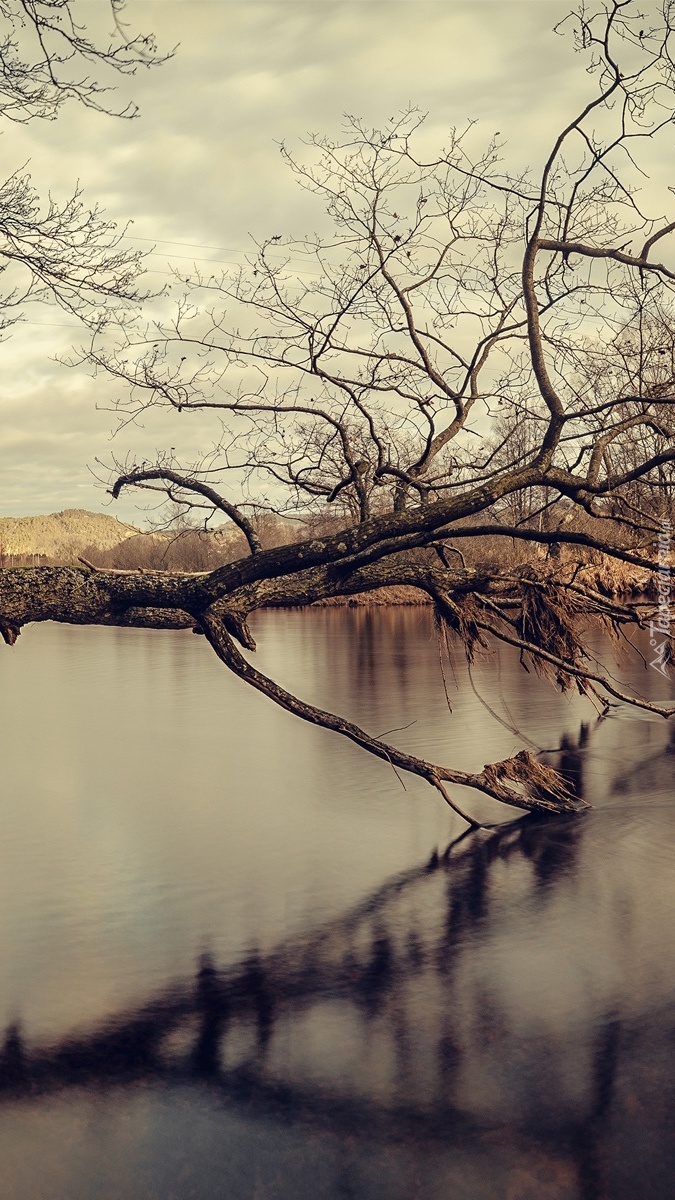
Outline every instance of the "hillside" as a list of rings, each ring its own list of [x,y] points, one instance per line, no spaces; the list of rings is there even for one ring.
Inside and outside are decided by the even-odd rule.
[[[0,555],[22,558],[29,556],[40,556],[54,562],[67,563],[73,562],[88,548],[109,550],[139,532],[134,527],[124,524],[111,516],[79,509],[70,509],[57,513],[16,518],[0,517]]]
[[[69,509],[59,513],[17,518],[0,516],[0,566],[53,565],[76,565],[81,557],[101,568],[179,570],[200,571],[213,569],[246,553],[245,538],[230,521],[207,533],[197,530],[149,532],[121,522],[109,515],[78,509]],[[278,545],[297,538],[299,523],[272,516],[264,515],[255,522],[264,546]]]

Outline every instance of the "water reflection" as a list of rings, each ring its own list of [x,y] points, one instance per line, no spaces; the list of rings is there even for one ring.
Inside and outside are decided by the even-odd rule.
[[[0,1057],[0,1100],[5,1106],[57,1092],[137,1084],[207,1088],[235,1109],[321,1129],[334,1136],[410,1143],[442,1146],[444,1152],[472,1150],[490,1161],[494,1180],[512,1195],[580,1196],[584,1200],[641,1195],[668,1195],[661,1172],[675,1154],[675,1129],[664,1103],[652,1108],[653,1088],[671,1091],[675,1065],[675,1002],[653,1009],[648,1000],[635,1011],[619,989],[599,1007],[589,1002],[576,1009],[572,1028],[543,994],[537,998],[524,1028],[512,991],[522,1000],[523,984],[498,957],[505,927],[523,923],[543,934],[558,887],[574,878],[594,819],[583,816],[544,822],[527,817],[489,833],[463,837],[418,867],[396,875],[347,914],[264,955],[254,950],[240,962],[219,969],[210,954],[201,954],[194,978],[171,986],[138,1009],[115,1014],[101,1027],[50,1046],[30,1046],[16,1021],[7,1029]],[[639,1152],[623,1145],[627,1117],[639,1130],[648,1119],[651,1139],[661,1139],[660,1158],[640,1166],[644,1190],[633,1192]],[[533,1179],[548,1181],[547,1192],[513,1191],[522,1162],[536,1164]],[[498,955],[488,978],[472,969],[477,944]],[[353,1180],[336,1187],[334,1195],[370,1196]],[[647,1058],[652,1062],[651,1076],[641,1078]],[[546,987],[562,982],[551,972]]]
[[[95,803],[70,779],[79,806],[72,821],[61,791],[40,809],[11,774],[11,741],[4,769],[22,803],[10,800],[0,935],[5,949],[5,1033],[0,1048],[0,1157],[3,1200],[140,1200],[173,1194],[184,1200],[303,1200],[349,1196],[362,1200],[463,1200],[670,1197],[675,1176],[675,965],[670,948],[675,912],[674,744],[665,725],[614,718],[600,721],[576,699],[543,705],[544,685],[522,679],[510,657],[480,666],[478,683],[495,706],[506,687],[511,715],[541,740],[577,795],[596,806],[577,818],[510,820],[489,831],[451,838],[447,822],[415,789],[404,794],[380,767],[342,750],[274,713],[264,735],[276,752],[290,736],[283,765],[298,792],[280,793],[278,758],[265,778],[257,700],[231,693],[218,705],[222,676],[193,657],[195,640],[184,639],[185,660],[159,680],[174,689],[165,707],[149,686],[154,701],[152,772],[140,756],[140,791],[133,771],[98,780]],[[457,662],[458,711],[445,707],[431,626],[417,614],[358,614],[274,615],[260,650],[313,700],[327,699],[376,730],[420,720],[400,737],[470,768],[512,751],[512,734],[490,724]],[[101,822],[117,863],[111,900],[101,884],[106,858],[96,858]],[[197,786],[171,755],[173,739],[184,754],[190,737],[200,765]],[[78,853],[93,860],[83,888],[71,889],[66,857]],[[226,721],[235,724],[222,758],[217,740]],[[122,694],[127,692],[122,640],[116,651]],[[102,733],[91,723],[92,759],[100,758]],[[32,908],[15,898],[29,873]],[[128,745],[140,713],[129,698]],[[63,822],[74,845],[57,850]],[[107,984],[122,964],[124,987]]]

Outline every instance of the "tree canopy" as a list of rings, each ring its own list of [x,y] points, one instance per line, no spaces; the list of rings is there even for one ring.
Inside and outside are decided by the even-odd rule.
[[[183,422],[208,409],[218,413],[223,435],[200,461],[182,462],[172,448],[154,462],[115,463],[108,484],[114,498],[129,487],[157,490],[181,515],[235,522],[247,541],[246,555],[204,575],[44,568],[0,572],[0,626],[8,642],[31,620],[195,628],[230,670],[292,713],[345,736],[392,765],[427,779],[455,809],[454,785],[471,787],[518,808],[548,812],[575,811],[579,803],[560,778],[525,751],[474,775],[416,758],[288,692],[253,666],[249,615],[265,605],[297,605],[400,583],[422,589],[435,607],[440,633],[460,636],[470,657],[493,639],[518,648],[523,661],[564,689],[575,688],[600,707],[623,701],[668,716],[675,712],[629,692],[593,661],[585,641],[589,616],[619,636],[654,619],[654,602],[615,594],[601,582],[602,569],[612,563],[655,575],[655,541],[672,517],[672,464],[675,459],[672,213],[661,211],[665,197],[649,185],[650,164],[672,137],[675,106],[672,0],[643,8],[634,0],[583,3],[556,27],[578,54],[586,94],[577,112],[565,114],[544,160],[528,169],[508,166],[508,144],[498,132],[483,142],[471,123],[450,131],[446,145],[431,155],[415,110],[393,116],[380,131],[349,118],[341,138],[312,137],[300,157],[282,147],[289,168],[323,207],[323,233],[297,241],[275,234],[259,242],[246,265],[234,273],[176,279],[180,294],[172,321],[147,325],[97,316],[85,361],[123,387],[117,407],[126,419],[165,405]],[[81,243],[99,255],[107,237],[61,217],[65,285],[37,274],[39,282],[86,317],[89,297],[76,270]],[[63,94],[101,107],[100,92],[88,82],[65,84],[45,50],[43,92],[16,91],[29,116],[53,115]],[[94,50],[80,33],[68,39],[63,61],[94,60],[126,71],[156,52],[142,40],[126,41],[123,54]],[[98,294],[126,297],[135,260],[115,241],[122,262],[83,272]],[[300,536],[292,543],[263,550],[257,518],[270,510],[296,519]],[[2,6],[26,13],[43,45],[40,9],[71,17],[72,4],[29,3]],[[486,554],[486,538],[506,547],[528,545],[528,557]]]

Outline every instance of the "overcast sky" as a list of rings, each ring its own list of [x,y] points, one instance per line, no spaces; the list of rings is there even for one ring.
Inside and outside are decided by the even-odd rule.
[[[538,162],[590,83],[568,42],[551,31],[568,7],[559,0],[153,0],[130,0],[127,17],[138,30],[154,30],[163,48],[178,47],[172,61],[123,85],[141,108],[140,119],[124,123],[71,106],[58,121],[4,131],[2,146],[5,173],[27,161],[40,189],[64,197],[79,179],[89,201],[100,202],[115,220],[134,222],[131,231],[139,246],[156,247],[149,264],[160,273],[174,264],[189,268],[193,260],[237,261],[252,236],[309,232],[319,213],[284,170],[277,142],[293,143],[309,131],[337,132],[344,112],[360,115],[375,126],[412,103],[429,113],[425,137],[439,149],[450,127],[476,118],[487,135],[498,129],[510,143],[515,162]],[[111,413],[96,408],[109,403],[115,390],[52,361],[79,338],[74,322],[58,311],[44,307],[0,349],[5,364],[0,376],[0,516],[47,512],[73,507],[106,509],[106,494],[95,487],[87,465],[110,454]],[[117,455],[134,448],[149,456],[157,447],[203,448],[209,436],[191,419],[150,420],[144,429],[127,429],[114,439]],[[106,510],[133,520],[131,499]],[[100,14],[103,0],[77,0],[77,7]]]

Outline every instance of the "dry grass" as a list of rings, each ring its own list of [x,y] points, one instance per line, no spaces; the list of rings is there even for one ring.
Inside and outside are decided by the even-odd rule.
[[[656,563],[653,571],[603,555],[597,554],[595,559],[582,567],[576,577],[578,583],[588,586],[609,598],[616,598],[652,594],[656,585]]]
[[[573,798],[564,780],[558,772],[541,762],[525,749],[510,758],[493,764],[486,764],[481,776],[494,793],[503,795],[507,802],[522,796],[547,802],[556,807],[561,804],[565,806],[573,805]]]

